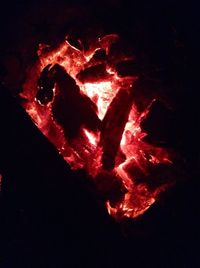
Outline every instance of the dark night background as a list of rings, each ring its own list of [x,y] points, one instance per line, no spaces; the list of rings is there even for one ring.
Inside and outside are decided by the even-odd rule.
[[[199,39],[199,16],[200,6],[194,2],[183,3],[179,1],[122,1],[118,0],[86,1],[58,1],[52,0],[32,1],[8,1],[1,3],[0,30],[1,37],[0,48],[0,77],[4,84],[0,91],[0,172],[3,176],[0,195],[0,268],[35,267],[164,267],[200,267],[199,243],[199,207],[200,201],[199,174],[199,118],[198,114],[199,100],[198,59]],[[150,93],[141,90],[147,87],[156,94],[166,95],[175,109],[174,116],[174,123],[167,127],[163,124],[160,129],[165,127],[164,133],[168,136],[168,145],[173,147],[181,154],[184,161],[183,175],[174,187],[160,197],[159,201],[149,209],[147,213],[139,219],[118,224],[111,219],[97,200],[93,187],[83,172],[72,172],[51,144],[47,141],[20,107],[16,96],[23,81],[26,66],[35,60],[38,43],[56,44],[68,33],[82,38],[100,33],[113,33],[118,33],[127,43],[132,44],[134,52],[138,57],[138,66],[143,66],[143,74],[136,93],[137,97]],[[162,71],[149,72],[153,66],[161,66]],[[152,136],[157,136],[156,131],[152,130]]]

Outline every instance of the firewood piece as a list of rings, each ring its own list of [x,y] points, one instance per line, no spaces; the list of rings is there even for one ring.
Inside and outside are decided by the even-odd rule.
[[[124,129],[127,122],[128,118],[133,102],[132,94],[131,90],[121,88],[111,103],[105,116],[102,123],[101,144],[103,148],[103,154],[102,159],[103,167],[108,170],[114,168],[115,164],[115,158],[119,149],[120,144]]]
[[[98,61],[99,60],[106,60],[107,57],[106,52],[104,49],[97,49],[94,54],[92,58],[93,59]]]
[[[100,121],[96,113],[97,107],[88,97],[81,94],[80,89],[73,78],[66,72],[64,68],[57,64],[56,63],[53,67],[49,68],[48,66],[43,70],[44,78],[39,80],[40,89],[37,94],[37,98],[41,97],[40,98],[45,104],[48,100],[49,96],[48,92],[52,92],[53,85],[55,85],[55,95],[52,104],[52,110],[53,119],[63,128],[66,138],[71,139],[78,135],[81,127],[82,126],[94,131],[100,127]],[[44,96],[40,95],[44,93]]]
[[[104,64],[100,64],[98,65],[92,66],[85,69],[79,72],[79,75],[78,73],[77,78],[83,83],[85,83],[90,82],[90,83],[94,82],[98,82],[103,80],[109,77],[109,75],[106,70],[106,65]]]

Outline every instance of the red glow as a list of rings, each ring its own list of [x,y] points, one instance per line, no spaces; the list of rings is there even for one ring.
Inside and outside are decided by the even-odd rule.
[[[67,162],[71,165],[72,169],[84,168],[99,186],[99,180],[112,180],[121,182],[118,188],[121,197],[114,199],[107,197],[106,201],[107,208],[109,213],[116,218],[130,217],[134,218],[144,213],[156,200],[160,192],[170,185],[167,183],[163,184],[151,190],[145,181],[138,183],[138,179],[141,175],[148,180],[152,165],[158,165],[162,163],[166,165],[172,165],[171,155],[167,150],[147,144],[143,140],[146,134],[141,131],[140,124],[141,120],[148,114],[150,105],[141,113],[139,113],[132,99],[132,94],[137,76],[125,77],[119,77],[115,68],[115,62],[130,59],[130,57],[122,56],[116,57],[110,60],[95,60],[93,57],[98,50],[103,49],[108,56],[112,44],[118,40],[118,35],[108,35],[93,42],[87,51],[81,51],[73,46],[66,40],[56,48],[52,49],[44,45],[40,45],[38,53],[39,60],[28,71],[27,80],[23,88],[22,97],[26,99],[24,107],[35,123],[38,127],[57,148]],[[80,129],[77,135],[72,138],[68,139],[65,134],[62,124],[56,119],[52,111],[56,96],[59,94],[59,81],[54,82],[53,99],[46,104],[42,104],[36,97],[38,89],[38,80],[42,71],[48,64],[52,64],[49,70],[56,64],[61,65],[74,80],[79,88],[82,96],[87,96],[97,107],[97,116],[103,127],[97,127],[93,129],[84,124],[80,125]],[[100,64],[105,64],[105,69],[102,75],[97,77],[93,76],[81,80],[79,75],[81,71]],[[101,159],[110,157],[115,166],[108,167]],[[120,145],[116,145],[120,138]],[[74,114],[70,117],[73,121]]]

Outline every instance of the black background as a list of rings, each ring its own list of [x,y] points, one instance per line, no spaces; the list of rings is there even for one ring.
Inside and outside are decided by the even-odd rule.
[[[96,32],[108,33],[116,32],[129,43],[133,43],[135,52],[142,60],[142,65],[161,64],[171,71],[169,75],[165,74],[164,93],[168,94],[177,108],[176,113],[176,128],[172,130],[174,134],[173,146],[182,153],[185,163],[185,177],[170,190],[142,217],[135,221],[129,221],[119,224],[113,221],[97,201],[95,190],[83,173],[72,172],[56,151],[41,134],[8,91],[2,86],[0,93],[0,172],[3,176],[0,198],[0,214],[1,238],[0,267],[140,267],[196,267],[200,266],[199,251],[199,136],[198,98],[199,82],[198,78],[199,18],[199,6],[191,1],[187,3],[168,1],[164,2],[126,1],[46,1],[19,2],[9,1],[1,3],[1,56],[1,79],[7,76],[6,85],[15,96],[23,80],[23,74],[26,64],[34,60],[37,45],[41,42],[52,44],[59,42],[68,32],[78,35],[92,35]]]

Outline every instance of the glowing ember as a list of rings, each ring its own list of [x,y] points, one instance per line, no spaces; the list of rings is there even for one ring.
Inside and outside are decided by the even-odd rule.
[[[40,45],[38,53],[39,60],[28,71],[28,77],[21,94],[26,101],[24,107],[38,127],[56,147],[73,169],[85,169],[94,180],[98,189],[105,194],[105,201],[109,213],[116,218],[135,217],[142,214],[154,203],[160,192],[170,185],[170,182],[158,183],[157,187],[150,188],[148,180],[152,180],[151,175],[152,167],[162,164],[168,166],[172,165],[170,153],[164,149],[147,144],[143,140],[146,134],[141,131],[140,122],[146,117],[153,102],[140,114],[137,110],[133,99],[134,83],[139,78],[135,76],[127,77],[119,77],[115,68],[115,63],[129,59],[128,57],[118,57],[108,59],[111,45],[118,40],[118,35],[109,35],[95,41],[87,51],[81,51],[73,46],[66,40],[56,48],[51,50],[48,46]],[[108,58],[96,59],[95,55],[102,50]]]

